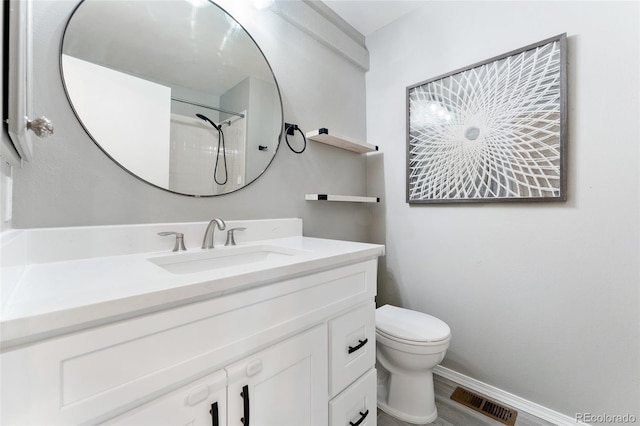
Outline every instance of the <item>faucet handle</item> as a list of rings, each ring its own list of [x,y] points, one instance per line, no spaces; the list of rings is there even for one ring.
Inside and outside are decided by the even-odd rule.
[[[227,236],[225,244],[225,246],[235,246],[236,244],[234,236],[234,231],[243,231],[247,229],[243,227],[235,227],[237,228],[232,228],[227,231]]]
[[[187,251],[187,250],[184,244],[184,235],[183,233],[173,232],[159,232],[158,235],[161,236],[166,236],[175,235],[176,237],[175,243],[174,247],[172,251],[174,252],[183,251]]]

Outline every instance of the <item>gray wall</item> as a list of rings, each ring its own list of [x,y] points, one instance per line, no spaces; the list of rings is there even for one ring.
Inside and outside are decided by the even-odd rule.
[[[89,138],[78,123],[65,97],[58,66],[59,46],[65,22],[77,2],[73,1],[34,2],[34,113],[49,116],[56,128],[53,137],[35,142],[35,160],[15,171],[14,228],[145,223],[206,220],[216,216],[228,219],[250,219],[280,217],[302,217],[305,235],[354,240],[366,240],[368,227],[367,206],[342,203],[330,204],[304,201],[304,194],[320,192],[363,195],[366,190],[366,157],[311,141],[302,156],[293,154],[283,141],[271,166],[261,178],[243,190],[223,196],[199,199],[173,194],[148,186],[114,164]],[[328,127],[343,135],[365,140],[365,75],[363,70],[318,42],[271,11],[257,11],[247,2],[219,1],[228,10],[238,12],[235,16],[249,31],[270,61],[282,93],[285,121],[298,124],[305,131]]]
[[[640,249],[639,56],[639,2],[482,2],[428,2],[418,11],[366,38],[372,67],[367,76],[367,131],[370,143],[380,145],[384,158],[372,157],[370,191],[382,195],[385,203],[372,209],[372,239],[388,244],[379,284],[379,302],[393,302],[440,317],[452,327],[452,344],[442,365],[572,417],[577,413],[635,414],[640,419]],[[564,203],[531,203],[409,206],[405,201],[406,132],[405,127],[405,87],[567,31],[568,35],[569,148],[568,201]]]

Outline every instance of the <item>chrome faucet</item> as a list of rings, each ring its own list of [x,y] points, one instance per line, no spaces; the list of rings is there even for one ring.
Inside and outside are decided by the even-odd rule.
[[[210,249],[214,248],[214,232],[216,225],[220,230],[224,230],[226,226],[225,222],[219,218],[215,218],[210,221],[205,231],[205,232],[201,249]]]
[[[167,236],[174,235],[176,236],[175,243],[174,247],[172,251],[174,252],[183,251],[187,251],[187,250],[184,243],[184,235],[183,233],[173,232],[159,232],[158,235],[161,236]]]
[[[243,231],[247,229],[243,227],[235,227],[237,228],[232,228],[227,231],[227,236],[225,244],[225,246],[235,246],[236,244],[234,233],[234,231]]]

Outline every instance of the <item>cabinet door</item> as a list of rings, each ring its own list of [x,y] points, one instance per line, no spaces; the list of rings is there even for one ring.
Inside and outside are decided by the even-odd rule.
[[[227,372],[229,379],[227,399],[228,407],[228,425],[233,426],[273,426],[328,425],[327,337],[326,326],[322,324],[284,341],[228,367]]]
[[[114,425],[158,426],[164,425],[179,426],[185,425],[194,426],[206,425],[211,426],[226,426],[226,372],[222,370],[189,384],[170,393],[110,420],[103,424]]]

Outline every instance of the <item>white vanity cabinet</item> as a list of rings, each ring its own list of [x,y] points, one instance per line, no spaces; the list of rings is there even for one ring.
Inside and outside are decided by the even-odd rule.
[[[126,425],[147,426],[170,425],[211,425],[215,426],[270,425],[276,426],[293,425],[327,425],[326,395],[327,375],[327,352],[326,329],[324,325],[318,325],[312,329],[295,336],[235,363],[220,371],[200,379],[166,395],[104,423],[106,425]]]
[[[244,425],[241,419],[249,417],[249,425],[293,426],[339,424],[375,425],[375,325],[376,257],[369,257],[350,263],[294,275],[272,282],[180,306],[99,325],[6,350],[1,354],[2,382],[0,424],[38,424],[201,425]]]

